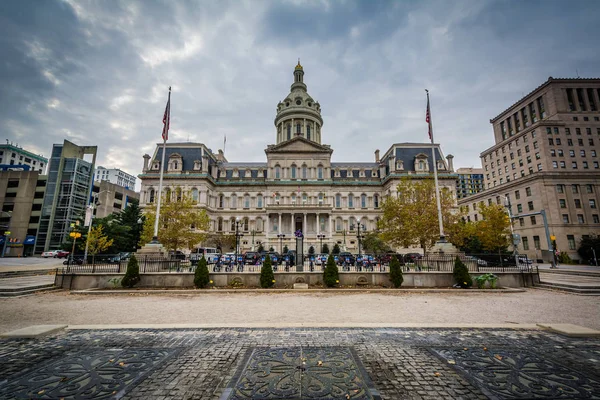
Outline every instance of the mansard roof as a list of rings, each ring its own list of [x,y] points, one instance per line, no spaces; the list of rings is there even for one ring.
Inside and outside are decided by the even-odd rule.
[[[203,149],[207,149],[205,153],[209,155],[209,163],[212,164],[212,159],[214,156],[210,150],[205,148],[203,144],[197,143],[170,143],[172,144],[167,144],[165,156],[165,165],[162,166],[164,171],[167,172],[167,164],[170,157],[175,156],[180,156],[182,159],[182,171],[194,171],[194,162],[198,160],[202,160],[203,153]],[[162,160],[162,154],[163,148],[162,144],[157,144],[157,148],[152,161],[154,162]]]

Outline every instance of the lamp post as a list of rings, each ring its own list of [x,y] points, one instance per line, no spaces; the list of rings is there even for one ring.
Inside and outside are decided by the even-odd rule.
[[[94,211],[96,208],[96,203],[98,199],[100,194],[104,192],[109,193],[110,193],[110,190],[103,190],[97,193],[93,194],[92,195],[92,203],[87,207],[90,211],[90,216],[87,236],[86,239],[86,244],[84,252],[84,262],[87,263],[87,259],[89,246],[89,239],[91,231],[93,218],[94,218]],[[74,248],[73,251],[72,256],[74,256]]]
[[[238,265],[239,239],[239,238],[245,236],[241,233],[239,233],[239,227],[241,223],[242,223],[240,218],[238,216],[235,221],[235,238],[236,242],[235,247],[235,264]]]
[[[283,251],[282,242],[286,235],[284,234],[278,234],[277,237],[279,238],[280,244],[280,250],[282,257],[283,255]]]
[[[255,238],[256,231],[254,229],[250,232],[252,236],[252,251],[255,251],[255,242],[254,238]]]
[[[360,219],[356,218],[357,223],[355,224],[357,225],[352,225],[351,224],[350,229],[354,229],[356,226],[357,231],[358,247],[358,256],[361,257],[361,238],[362,240],[361,232],[361,227],[363,231],[364,234],[365,227],[357,221]]]
[[[325,237],[325,235],[323,234],[318,234],[317,237],[320,241],[320,253],[323,254],[323,240]]]

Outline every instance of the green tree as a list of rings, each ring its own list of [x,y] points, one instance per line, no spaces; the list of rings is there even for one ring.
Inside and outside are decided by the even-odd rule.
[[[308,250],[308,254],[310,255],[314,255],[315,254],[315,250],[314,246],[311,245]]]
[[[282,252],[283,254],[287,254],[289,250],[287,245],[284,245]]]
[[[96,254],[100,253],[106,250],[111,247],[113,243],[113,239],[109,239],[104,233],[102,224],[97,227],[93,227],[91,228],[87,238],[88,250],[88,254],[92,255],[92,264],[94,264]]]
[[[158,238],[161,244],[170,251],[186,248],[190,249],[194,247],[205,240],[209,226],[209,217],[204,209],[198,209],[195,201],[185,193],[181,192],[177,192],[178,201],[167,201],[166,195],[163,195],[162,200],[158,234]],[[140,241],[140,247],[152,240],[155,217],[156,210],[153,208],[148,210]]]
[[[269,248],[269,252],[274,252],[274,248],[272,246]]]
[[[597,259],[600,265],[600,236],[596,235],[592,235],[590,236],[585,236],[581,239],[580,244],[578,250],[578,254],[580,255],[582,262],[587,262],[591,265],[595,265],[594,258],[594,251]],[[567,253],[561,252],[561,255]]]
[[[322,249],[322,253],[325,254],[329,254],[330,252],[328,245],[325,243],[324,245],[323,243]]]
[[[328,287],[332,287],[336,286],[339,282],[339,271],[334,259],[333,255],[329,255],[325,269],[323,273],[323,278],[324,284]]]
[[[492,252],[500,252],[506,250],[510,243],[510,222],[503,206],[496,204],[488,205],[480,204],[479,209],[482,219],[476,223],[476,235],[481,243],[484,250]]]
[[[403,282],[403,275],[402,271],[401,266],[396,256],[395,255],[391,257],[390,266],[390,280],[394,286],[394,287],[399,288]]]
[[[129,260],[127,265],[127,269],[124,277],[121,282],[121,285],[124,287],[131,288],[137,284],[140,280],[139,267],[137,259],[134,254]]]
[[[204,288],[208,285],[210,281],[209,277],[209,273],[206,259],[202,256],[195,271],[194,284],[196,288]]]
[[[362,246],[365,252],[373,253],[377,255],[385,253],[392,250],[381,238],[378,232],[368,232],[362,241]]]
[[[449,241],[452,243],[462,251],[472,254],[483,252],[483,247],[478,236],[477,222],[469,222],[462,219],[456,223],[449,226],[445,230],[449,237]]]
[[[467,288],[471,287],[473,283],[467,267],[460,259],[457,255],[453,271],[453,277],[456,284],[463,288]]]
[[[336,255],[340,253],[340,248],[338,244],[336,243],[333,248],[332,253],[334,255]]]
[[[226,253],[229,249],[234,249],[235,245],[235,235],[231,234],[225,234],[220,232],[218,233],[214,233],[209,235],[206,241],[211,247],[214,247],[221,251],[221,253]]]
[[[259,245],[257,249],[257,253],[258,251],[259,253],[264,251],[264,247],[262,243],[260,244]]]
[[[395,247],[407,247],[411,245],[419,245],[425,253],[428,247],[432,246],[439,238],[439,227],[434,180],[429,178],[421,179],[403,178],[397,186],[398,197],[390,196],[382,202],[382,215],[378,227],[381,231],[381,239]],[[454,212],[455,204],[450,191],[446,188],[440,188],[440,201],[444,226],[448,226],[458,220],[458,214]]]
[[[261,268],[260,279],[260,283],[262,288],[271,288],[274,284],[274,276],[271,259],[269,255],[267,254],[264,262]]]

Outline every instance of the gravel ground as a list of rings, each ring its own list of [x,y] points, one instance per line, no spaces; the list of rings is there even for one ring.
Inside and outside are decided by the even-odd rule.
[[[600,330],[600,309],[597,297],[530,289],[525,292],[513,293],[360,293],[349,294],[335,293],[275,293],[271,294],[223,293],[181,295],[167,294],[104,295],[100,296],[82,295],[72,295],[67,292],[53,292],[18,298],[0,299],[0,332],[6,332],[28,326],[42,324],[140,324],[269,323],[492,323],[570,323]]]

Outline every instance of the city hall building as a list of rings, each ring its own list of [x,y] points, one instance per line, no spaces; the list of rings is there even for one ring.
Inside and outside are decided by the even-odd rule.
[[[331,247],[336,243],[352,252],[358,251],[356,223],[361,223],[361,232],[375,230],[381,213],[380,205],[384,197],[396,194],[398,184],[404,176],[420,179],[433,177],[432,146],[435,150],[440,187],[449,189],[456,199],[456,175],[453,170],[452,155],[444,157],[439,144],[419,143],[394,143],[381,157],[379,150],[374,150],[374,162],[331,162],[333,149],[322,141],[326,138],[320,104],[309,95],[304,79],[303,67],[298,63],[294,70],[290,93],[278,104],[274,124],[275,144],[268,144],[265,150],[266,162],[229,162],[221,150],[216,153],[201,143],[166,143],[165,165],[161,165],[163,146],[159,142],[152,156],[144,155],[144,164],[141,179],[140,205],[145,208],[155,207],[158,196],[160,169],[164,170],[163,193],[176,202],[182,193],[187,193],[210,218],[210,231],[231,234],[235,232],[235,220],[242,221],[238,227],[244,235],[240,243],[242,250],[249,250],[261,243],[266,248],[272,247],[279,252],[285,244],[291,249],[295,248],[294,232],[301,231],[304,236],[304,252],[312,245],[319,252],[321,241]],[[426,131],[426,124],[424,120],[424,136]]]

